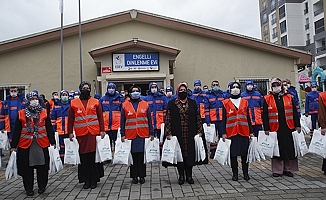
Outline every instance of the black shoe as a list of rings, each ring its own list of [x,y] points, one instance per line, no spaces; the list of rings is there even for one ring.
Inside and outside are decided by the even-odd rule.
[[[232,177],[233,182],[234,181],[238,181],[238,175],[234,174]]]
[[[289,177],[293,177],[294,176],[293,173],[286,171],[284,171],[283,174]]]
[[[326,175],[326,171],[324,171],[324,175]]]
[[[184,178],[184,176],[179,176],[178,183],[179,185],[183,185],[185,181]]]
[[[210,155],[210,159],[214,159],[214,154],[212,152]]]
[[[275,173],[273,173],[272,176],[275,177],[280,177],[282,175]]]
[[[139,181],[141,183],[139,184],[144,184],[145,182],[145,178],[143,177],[141,177]]]
[[[248,181],[250,180],[250,178],[248,174],[245,174],[244,177],[245,180]]]
[[[93,181],[91,183],[91,187],[90,185],[91,189],[95,189],[97,186],[97,182]]]
[[[5,155],[2,153],[1,156],[2,157]]]
[[[138,178],[133,178],[132,181],[133,184],[137,184],[138,182]]]
[[[190,184],[194,184],[194,181],[192,177],[188,177],[187,180],[188,183]]]
[[[89,189],[90,187],[90,182],[88,181],[86,181],[83,186],[83,189]]]
[[[34,195],[34,191],[32,190],[27,190],[26,192],[27,196],[33,196]]]
[[[45,192],[45,188],[39,188],[38,190],[38,194],[43,194]]]

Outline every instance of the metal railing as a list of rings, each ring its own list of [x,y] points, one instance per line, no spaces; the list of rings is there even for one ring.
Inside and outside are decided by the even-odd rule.
[[[280,19],[284,18],[286,14],[285,15],[285,11],[284,13],[280,13],[279,16]]]
[[[316,27],[315,31],[315,35],[316,34],[320,33],[324,31],[324,26],[320,26],[322,27]]]
[[[287,31],[287,30],[288,29],[285,28],[281,29],[281,34]]]
[[[324,12],[323,8],[321,8],[315,11],[314,12],[314,16],[316,16]]]
[[[321,52],[326,50],[325,46],[321,46],[321,47],[316,48],[317,53]]]

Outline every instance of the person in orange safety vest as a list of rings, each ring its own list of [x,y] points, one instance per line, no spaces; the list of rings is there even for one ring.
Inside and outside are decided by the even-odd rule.
[[[39,102],[39,98],[37,94],[33,92],[31,92],[26,95],[26,108],[18,112],[15,129],[14,128],[13,135],[12,146],[11,151],[17,151],[17,164],[18,174],[22,176],[24,187],[28,196],[32,196],[34,193],[33,189],[34,181],[34,168],[37,168],[37,175],[38,193],[40,194],[44,193],[48,181],[49,159],[49,153],[48,148],[50,144],[55,146],[54,134],[51,123],[50,118],[47,113],[47,110],[42,107]]]
[[[248,151],[249,145],[249,139],[254,136],[250,117],[249,112],[248,100],[240,97],[241,93],[241,86],[239,82],[235,82],[230,85],[230,98],[223,100],[223,118],[222,122],[223,126],[222,137],[224,142],[226,138],[231,139],[230,153],[231,161],[231,166],[233,175],[232,178],[233,181],[238,181],[238,165],[237,156],[241,156],[241,161],[242,165],[243,177],[247,182],[250,178],[248,172],[249,165],[247,162]]]

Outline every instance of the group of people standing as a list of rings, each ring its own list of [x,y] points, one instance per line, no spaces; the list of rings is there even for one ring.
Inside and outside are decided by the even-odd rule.
[[[289,92],[288,81],[283,82],[277,78],[271,80],[271,88],[269,93],[263,97],[258,91],[252,80],[247,80],[245,84],[246,91],[241,92],[241,84],[237,82],[230,82],[227,91],[222,91],[217,80],[212,81],[210,91],[205,85],[202,90],[200,80],[194,81],[194,91],[190,90],[187,82],[181,82],[176,88],[175,95],[172,86],[167,87],[165,93],[159,90],[158,84],[154,82],[149,84],[149,89],[146,96],[141,96],[141,88],[136,85],[131,86],[126,97],[118,92],[115,84],[111,82],[107,85],[107,91],[104,96],[95,98],[91,97],[91,84],[84,80],[79,86],[79,91],[73,93],[63,89],[60,93],[53,92],[53,99],[48,102],[35,91],[28,93],[25,99],[18,94],[17,88],[10,88],[10,95],[7,99],[1,112],[0,123],[0,130],[7,130],[11,143],[12,151],[17,151],[18,174],[22,176],[24,185],[27,195],[33,195],[33,169],[37,168],[38,193],[44,193],[47,184],[48,176],[49,157],[47,148],[50,144],[55,146],[54,132],[59,132],[60,154],[63,162],[64,152],[64,139],[76,137],[79,144],[79,151],[81,163],[78,167],[78,178],[84,189],[96,188],[97,184],[104,175],[103,163],[95,163],[96,136],[100,135],[102,139],[108,133],[113,149],[120,127],[121,141],[132,140],[131,147],[131,154],[134,162],[130,167],[130,176],[134,184],[145,183],[146,169],[144,162],[144,150],[145,138],[160,138],[162,124],[164,124],[163,138],[169,140],[172,136],[176,136],[181,148],[183,161],[176,165],[179,175],[178,182],[181,186],[185,181],[193,185],[192,169],[196,164],[208,164],[208,154],[203,162],[195,162],[195,147],[194,136],[198,134],[206,144],[202,123],[214,124],[219,138],[231,140],[230,154],[231,158],[232,180],[238,181],[238,166],[237,157],[241,156],[243,179],[249,180],[247,157],[249,144],[251,137],[258,136],[258,132],[263,129],[268,136],[270,131],[277,132],[277,137],[279,142],[280,156],[272,158],[272,171],[274,177],[284,175],[293,177],[293,172],[298,170],[298,161],[294,154],[294,145],[292,137],[292,131],[296,130],[300,133],[300,123],[298,109],[298,103],[295,96]],[[323,135],[326,130],[326,114],[318,116]],[[318,105],[319,109],[326,109],[326,93],[321,93],[318,100],[324,103]],[[210,143],[210,157],[213,159],[217,144]],[[326,166],[325,159],[323,169],[325,171]]]

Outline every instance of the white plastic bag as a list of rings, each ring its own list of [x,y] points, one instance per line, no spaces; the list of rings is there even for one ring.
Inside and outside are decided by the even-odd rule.
[[[258,144],[260,148],[264,155],[271,158],[274,156],[279,156],[279,151],[277,137],[276,132],[269,132],[269,135],[266,135],[264,131],[259,131],[258,138]]]
[[[259,163],[261,160],[265,160],[265,157],[258,143],[257,137],[252,137],[250,141],[250,144],[248,150],[247,162],[251,163],[254,162],[258,161]]]
[[[57,150],[60,150],[59,135],[58,132],[55,132],[55,138],[56,146]]]
[[[131,140],[129,140],[125,139],[124,142],[121,142],[121,139],[117,139],[115,147],[114,157],[113,160],[113,164],[122,164],[129,165],[133,164],[132,160],[131,151]]]
[[[309,148],[308,152],[313,153],[317,155],[322,156],[324,158],[326,158],[326,136],[321,134],[321,129],[317,129],[319,130],[314,130],[313,135]]]
[[[207,126],[206,122],[205,124],[204,122],[203,126],[206,142],[211,143],[216,142],[216,133],[215,124],[210,124],[210,126]]]
[[[70,141],[70,139],[69,138],[65,138],[64,141],[65,147],[64,164],[69,164],[76,165],[80,164],[79,147],[79,145],[77,139],[75,138],[71,139],[74,141]]]
[[[194,137],[195,143],[195,161],[197,162],[204,161],[206,158],[206,152],[204,146],[204,142],[203,144],[202,136],[201,138],[198,134]]]
[[[96,158],[95,162],[98,163],[100,163],[108,160],[112,160],[112,152],[110,143],[110,139],[108,135],[106,133],[103,139],[101,139],[101,136],[96,136]]]
[[[5,174],[6,180],[10,179],[12,177],[17,178],[17,156],[15,151],[12,151],[9,159]]]
[[[58,149],[54,149],[54,146],[50,146],[49,148],[48,146],[50,161],[49,172],[50,174],[60,171],[62,169],[63,169],[62,161],[61,160]]]
[[[164,127],[165,129],[165,125],[163,122],[161,125],[161,132],[159,142],[162,143],[163,143],[164,133],[165,135]]]
[[[291,134],[293,135],[293,139],[295,148],[296,156],[304,156],[307,152],[308,154],[308,149],[303,132],[302,131],[299,133],[296,131],[295,131]]]
[[[173,138],[176,136],[172,136],[170,140],[166,139],[163,145],[162,152],[162,156],[161,161],[163,162],[167,162],[173,164],[175,162],[176,148],[176,142],[178,141]]]
[[[218,143],[214,158],[217,162],[223,165],[230,163],[229,160],[230,154],[230,150],[231,140],[226,138],[224,143],[222,138],[221,137]]]
[[[145,157],[144,162],[146,163],[155,162],[159,162],[160,160],[159,140],[160,139],[155,138],[151,142],[150,138],[145,138]]]
[[[300,119],[301,129],[302,130],[304,134],[310,134],[310,131],[312,128],[311,115],[307,115],[309,116],[307,117],[303,114]]]
[[[8,138],[7,131],[1,132],[0,130],[0,148],[8,150],[10,147]]]

